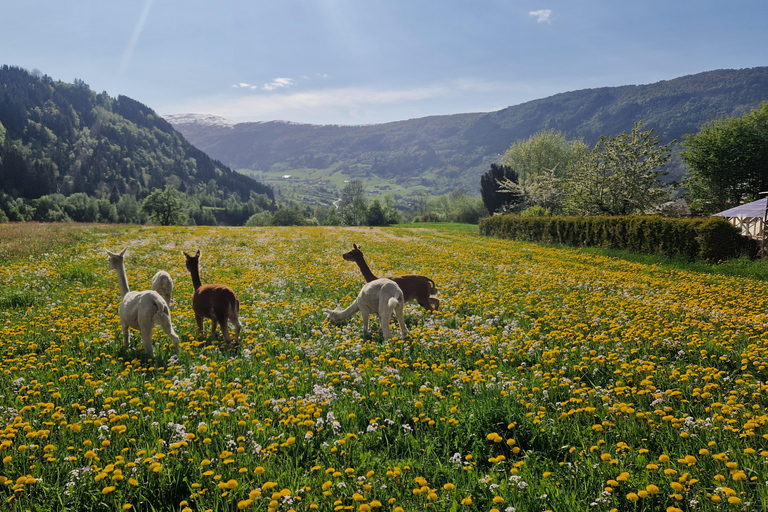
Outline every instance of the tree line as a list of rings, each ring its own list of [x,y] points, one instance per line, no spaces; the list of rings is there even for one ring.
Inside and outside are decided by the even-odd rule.
[[[481,176],[481,194],[487,210],[492,213],[517,213],[521,215],[622,215],[657,213],[676,214],[669,203],[678,196],[687,201],[693,214],[708,215],[757,199],[760,192],[768,190],[768,101],[744,115],[714,119],[702,125],[697,133],[684,135],[680,157],[688,172],[680,183],[665,181],[665,167],[673,157],[670,147],[678,141],[663,143],[652,129],[643,131],[643,123],[638,121],[630,132],[612,136],[601,136],[599,141],[591,150],[581,139],[568,140],[562,132],[551,130],[542,131],[523,141],[514,142],[498,163]]]
[[[15,220],[94,219],[105,222],[133,222],[151,218],[151,211],[141,209],[150,195],[172,189],[178,192],[187,215],[179,218],[191,222],[244,223],[253,212],[276,209],[272,188],[231,170],[191,145],[165,120],[143,104],[124,96],[113,98],[104,93],[96,94],[80,79],[69,85],[16,67],[4,66],[0,68],[0,186],[2,217]]]

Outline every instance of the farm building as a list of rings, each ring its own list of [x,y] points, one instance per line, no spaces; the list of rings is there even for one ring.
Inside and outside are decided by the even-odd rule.
[[[766,196],[756,201],[738,206],[715,214],[713,215],[725,217],[732,225],[740,228],[742,235],[762,241],[763,237],[766,209]]]

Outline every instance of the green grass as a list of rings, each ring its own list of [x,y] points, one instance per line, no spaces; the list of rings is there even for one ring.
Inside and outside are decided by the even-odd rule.
[[[452,511],[586,511],[655,512],[672,508],[700,512],[764,510],[768,502],[768,406],[764,399],[768,377],[768,285],[760,280],[676,268],[669,262],[479,237],[475,226],[418,224],[404,228],[307,228],[133,227],[104,230],[97,226],[73,245],[66,238],[43,253],[15,255],[0,273],[0,501],[9,512],[71,510],[206,511]],[[349,306],[364,284],[357,267],[340,256],[354,243],[361,245],[373,270],[384,275],[415,272],[433,277],[440,291],[441,311],[430,314],[414,304],[406,305],[407,338],[383,340],[374,316],[371,335],[363,335],[359,315],[336,327],[325,321],[324,309]],[[128,248],[126,271],[132,290],[146,289],[155,270],[169,270],[176,284],[171,312],[181,348],[177,355],[167,335],[155,328],[155,361],[147,358],[136,330],[127,349],[122,347],[118,308],[120,297],[115,273],[107,268],[104,248]],[[228,284],[238,293],[243,331],[240,347],[225,346],[220,338],[198,335],[190,302],[194,291],[180,251],[200,249],[202,282]]]

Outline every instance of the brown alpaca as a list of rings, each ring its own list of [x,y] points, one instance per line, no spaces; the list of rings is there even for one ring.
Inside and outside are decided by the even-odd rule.
[[[433,280],[423,275],[409,274],[408,275],[396,276],[386,278],[395,282],[401,289],[404,295],[405,302],[416,301],[427,311],[438,310],[440,303],[439,299],[430,296],[437,293],[437,289]],[[363,254],[360,248],[355,244],[353,244],[353,249],[343,254],[343,258],[348,261],[352,261],[357,264],[366,282],[371,282],[378,279],[371,271],[366,262]]]
[[[222,333],[227,343],[231,343],[231,338],[228,329],[228,319],[235,325],[235,341],[239,343],[239,337],[241,326],[239,319],[239,301],[235,293],[230,287],[219,284],[202,285],[199,275],[199,261],[200,253],[199,249],[193,257],[183,251],[186,261],[186,268],[190,272],[194,288],[193,303],[193,308],[198,328],[198,335],[202,336],[204,328],[203,319],[208,317],[212,322],[211,335],[216,337],[217,322],[221,327]]]

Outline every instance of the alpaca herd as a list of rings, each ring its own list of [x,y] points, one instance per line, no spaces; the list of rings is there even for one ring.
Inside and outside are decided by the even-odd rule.
[[[438,310],[440,301],[431,295],[438,293],[434,281],[425,276],[412,274],[386,278],[377,278],[370,270],[359,247],[353,243],[353,249],[343,254],[343,259],[357,264],[366,282],[353,303],[345,309],[325,310],[328,323],[337,324],[361,312],[364,336],[368,334],[369,318],[372,313],[379,316],[383,339],[391,339],[389,320],[395,314],[403,339],[408,333],[404,319],[404,303],[415,300],[427,311]],[[124,349],[128,349],[130,340],[130,328],[138,329],[141,334],[143,348],[149,358],[155,357],[152,339],[154,326],[158,325],[173,341],[175,353],[179,350],[179,339],[173,327],[169,308],[175,283],[167,271],[158,271],[152,279],[150,291],[130,291],[124,265],[124,259],[127,249],[123,249],[119,254],[106,250],[109,268],[116,271],[121,297],[118,313],[122,329]],[[211,319],[211,336],[215,337],[217,325],[221,327],[222,335],[227,343],[232,343],[228,323],[233,323],[235,332],[234,342],[238,345],[242,326],[239,317],[239,300],[232,288],[221,284],[202,284],[199,273],[200,250],[193,256],[183,251],[186,269],[189,271],[194,290],[192,302],[199,337],[204,334],[204,318]]]

